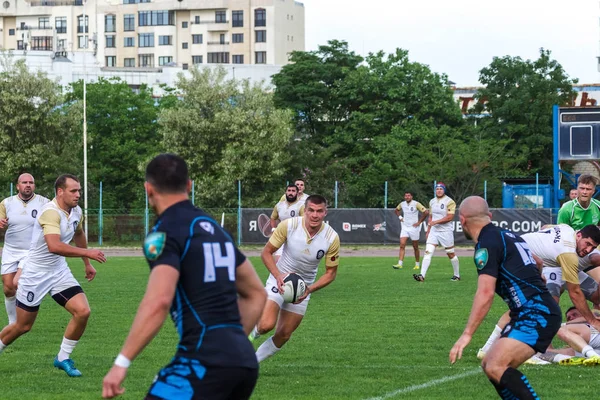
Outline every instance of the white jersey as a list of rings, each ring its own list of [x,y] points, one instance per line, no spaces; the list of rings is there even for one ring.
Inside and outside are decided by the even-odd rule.
[[[441,219],[445,217],[450,214],[454,215],[456,210],[456,205],[453,199],[445,195],[440,198],[434,198],[430,201],[429,206],[430,213],[432,221],[436,221]],[[452,221],[448,221],[450,222],[432,226],[431,229],[432,232],[453,232],[453,228]]]
[[[283,252],[277,264],[278,269],[283,273],[287,273],[296,272],[309,285],[313,283],[315,279],[320,261],[325,257],[325,265],[328,267],[337,267],[339,264],[339,254],[340,242],[339,237],[333,228],[327,224],[323,223],[318,233],[311,238],[304,226],[304,217],[297,217],[283,221],[274,232],[269,241],[274,247],[279,248],[283,246]]]
[[[271,215],[271,219],[283,221],[290,218],[298,217],[304,215],[304,204],[297,200],[293,203],[288,203],[286,199],[276,204]]]
[[[409,227],[418,222],[419,218],[419,212],[423,213],[427,210],[422,204],[417,201],[412,200],[409,204],[405,201],[401,202],[396,208],[398,211],[402,210],[402,217],[403,215],[402,225]]]
[[[2,262],[6,263],[18,261],[24,257],[29,249],[32,236],[33,225],[41,209],[50,200],[42,196],[34,194],[32,198],[25,202],[17,195],[12,196],[5,199],[0,203],[0,219],[8,218],[8,227],[5,235],[5,239],[2,254]]]
[[[33,232],[30,249],[24,264],[24,268],[32,268],[44,270],[52,270],[67,267],[67,263],[65,257],[50,252],[44,236],[48,234],[56,234],[60,235],[60,241],[66,244],[71,243],[76,231],[82,230],[82,211],[79,206],[75,207],[68,213],[59,207],[55,199],[45,205],[42,209],[33,227]]]
[[[578,284],[579,260],[576,251],[576,234],[573,228],[566,225],[563,224],[551,226],[537,232],[529,233],[520,236],[527,242],[533,254],[542,259],[545,267],[560,267],[562,271],[562,279],[569,282]]]

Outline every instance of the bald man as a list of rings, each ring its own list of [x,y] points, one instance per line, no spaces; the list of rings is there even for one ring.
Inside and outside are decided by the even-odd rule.
[[[21,262],[29,249],[32,236],[33,224],[43,205],[50,201],[45,197],[35,194],[35,184],[33,176],[28,173],[23,173],[18,178],[16,187],[17,191],[16,195],[6,198],[0,203],[0,229],[6,229],[4,245],[2,250],[1,273],[5,298],[5,304],[9,322],[11,324],[16,321],[16,287],[13,283],[13,279]]]
[[[510,311],[510,323],[502,330],[501,338],[497,340],[483,359],[482,366],[487,376],[501,398],[535,399],[539,398],[527,379],[517,368],[536,353],[545,351],[560,328],[561,320],[560,309],[546,288],[529,247],[523,239],[512,232],[500,229],[491,223],[491,214],[485,199],[472,195],[463,201],[459,209],[459,215],[465,237],[476,242],[474,259],[478,274],[478,285],[471,312],[464,332],[450,351],[450,362],[454,363],[462,357],[463,350],[470,342],[473,335],[491,308],[495,291],[508,304]]]

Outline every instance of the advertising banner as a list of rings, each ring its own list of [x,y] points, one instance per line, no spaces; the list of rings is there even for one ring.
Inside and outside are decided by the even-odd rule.
[[[342,244],[368,244],[377,245],[398,243],[401,226],[400,222],[393,209],[329,209],[325,221],[334,228],[339,235]],[[492,209],[492,222],[499,227],[510,230],[518,234],[523,234],[539,230],[543,225],[552,223],[551,209]],[[272,209],[242,209],[242,244],[263,244],[267,242],[271,234],[270,217]],[[455,245],[467,245],[471,243],[464,237],[457,213],[452,223],[455,235]],[[425,243],[426,221],[421,226],[421,241]]]

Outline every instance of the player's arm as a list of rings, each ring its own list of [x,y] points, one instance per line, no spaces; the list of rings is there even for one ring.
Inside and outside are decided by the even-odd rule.
[[[83,249],[87,249],[87,240],[85,236],[85,232],[83,230],[81,221],[75,232],[73,239],[74,242],[77,247]],[[82,257],[83,262],[84,262],[86,278],[89,281],[93,280],[96,274],[96,270],[91,264],[88,257]]]
[[[543,266],[544,268],[543,260],[539,257],[534,254],[531,254],[533,258],[534,259],[539,272],[543,279],[545,280],[544,276],[543,275]]]
[[[238,306],[244,331],[246,335],[250,334],[253,328],[258,322],[262,313],[267,297],[263,286],[254,268],[248,259],[236,268],[236,285],[238,296]]]
[[[429,216],[429,212],[427,208],[424,207],[424,206],[417,202],[417,210],[421,212],[421,216],[415,225],[412,225],[416,227],[421,225],[427,218]]]
[[[402,217],[402,210],[400,205],[398,205],[395,209],[394,211],[397,216],[400,220],[404,219]]]
[[[336,279],[339,262],[339,257],[340,243],[339,236],[336,235],[325,256],[325,273],[316,281],[312,285],[308,286],[306,292],[298,299],[297,303],[301,302],[311,293],[319,290],[331,284]]]
[[[5,229],[8,225],[8,220],[6,211],[5,200],[2,200],[2,202],[0,202],[0,229]]]
[[[277,206],[275,206],[271,215],[270,220],[272,231],[274,231],[278,224],[279,217],[277,209]]]
[[[126,375],[128,366],[151,341],[158,332],[166,319],[175,294],[177,283],[180,275],[179,270],[169,265],[161,264],[154,267],[151,272],[145,295],[139,307],[128,336],[123,347],[112,368],[104,378],[102,396],[106,398],[111,398],[123,393],[124,389],[121,385]]]
[[[264,265],[278,282],[279,290],[283,293],[283,275],[277,268],[273,254],[284,244],[287,239],[287,234],[289,219],[279,224],[273,233],[271,237],[261,252],[261,258]]]
[[[572,303],[588,323],[592,324],[596,329],[600,329],[600,322],[594,316],[588,305],[579,283],[578,272],[578,264],[579,260],[575,252],[567,252],[559,255],[556,260],[561,267],[563,278],[566,282],[567,289]]]
[[[64,243],[60,239],[60,216],[56,210],[49,209],[39,216],[37,223],[39,223],[43,230],[44,236],[48,249],[51,253],[67,257],[86,257],[102,263],[106,261],[104,254],[101,251],[77,247]]]

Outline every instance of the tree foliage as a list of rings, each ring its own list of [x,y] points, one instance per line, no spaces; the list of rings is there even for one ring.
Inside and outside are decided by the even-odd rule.
[[[255,206],[273,202],[283,191],[282,181],[289,155],[288,148],[293,132],[291,112],[275,108],[272,95],[260,84],[251,84],[247,81],[226,80],[226,72],[223,68],[201,70],[194,68],[189,79],[180,74],[176,87],[183,100],[160,114],[160,126],[165,148],[182,156],[188,161],[191,176],[196,182],[196,197],[202,207],[234,207],[237,203],[237,181],[242,180],[249,200],[243,206]]]

